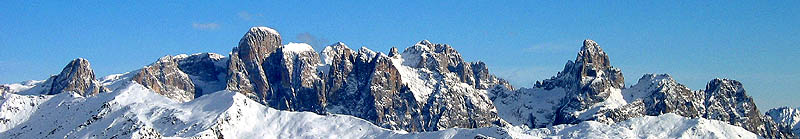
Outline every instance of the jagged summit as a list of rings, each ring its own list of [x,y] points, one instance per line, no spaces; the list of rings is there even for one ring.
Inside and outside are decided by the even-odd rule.
[[[343,42],[338,42],[334,43],[328,46],[342,46],[347,47],[347,45]]]
[[[558,87],[565,88],[579,89],[592,84],[597,84],[592,87],[595,92],[600,92],[610,87],[615,88],[624,88],[624,78],[620,69],[611,66],[608,56],[596,42],[592,40],[585,40],[574,61],[570,59],[565,65],[564,69],[555,76],[550,79],[545,80],[535,85],[537,87],[542,87],[550,89]]]
[[[709,82],[705,90],[694,91],[677,82],[669,74],[644,74],[635,85],[625,89],[622,72],[612,66],[608,56],[596,41],[586,39],[575,57],[569,60],[562,71],[532,88],[513,89],[506,81],[491,74],[486,63],[464,61],[460,53],[450,45],[421,40],[402,51],[393,46],[386,55],[363,47],[352,49],[342,42],[332,43],[318,53],[306,43],[293,43],[283,44],[279,32],[267,27],[254,27],[248,30],[227,57],[212,53],[166,56],[139,70],[103,78],[102,84],[124,93],[126,85],[137,91],[127,91],[135,94],[112,98],[122,100],[126,97],[138,98],[151,94],[148,98],[156,98],[164,101],[142,106],[165,106],[166,111],[158,110],[154,113],[139,110],[130,117],[157,116],[158,120],[145,120],[144,125],[162,124],[166,126],[150,133],[167,133],[171,136],[206,128],[213,128],[202,134],[217,134],[215,130],[241,130],[233,127],[224,128],[208,126],[198,127],[172,112],[208,112],[208,108],[173,109],[173,104],[188,105],[208,102],[229,105],[224,97],[232,94],[238,99],[250,99],[241,102],[255,106],[259,104],[285,111],[306,111],[324,115],[339,114],[351,115],[386,129],[414,132],[443,130],[453,128],[477,128],[495,126],[516,128],[516,126],[547,127],[562,124],[580,124],[576,127],[612,124],[649,116],[667,115],[666,119],[675,119],[680,117],[713,119],[737,126],[768,138],[792,137],[776,124],[763,117],[738,81],[726,79],[716,79]],[[42,94],[69,91],[86,96],[106,91],[95,79],[87,60],[80,58],[70,62],[62,73],[47,80],[29,84],[0,85],[0,94],[15,93],[27,89]],[[89,112],[86,118],[101,119],[106,116],[106,108],[129,110],[125,105],[108,103],[108,105],[91,102],[86,107],[101,108],[97,114]],[[242,113],[238,109],[226,117],[219,117],[226,122],[232,118],[244,118],[248,122],[255,118],[264,119],[264,113]],[[52,100],[46,104],[71,110],[79,110]],[[85,100],[96,99],[120,94],[104,93]],[[69,95],[40,96],[63,99]],[[219,91],[229,93],[223,96],[212,94]],[[72,131],[58,129],[57,133],[72,133]],[[208,119],[194,119],[189,121],[204,121],[214,123]],[[12,102],[26,107],[34,105]],[[188,128],[179,131],[175,125]],[[17,111],[14,107],[1,110]],[[691,132],[696,134],[696,128],[690,128]],[[66,127],[82,127],[76,124]],[[275,121],[270,116],[266,121]],[[262,128],[247,128],[257,130]]]
[[[584,63],[585,66],[593,68],[593,70],[604,70],[610,68],[611,66],[609,59],[606,53],[600,47],[595,41],[586,39],[588,40],[584,40],[583,45],[575,61],[577,63]]]
[[[390,57],[394,57],[400,55],[399,51],[397,47],[391,47],[388,55]]]
[[[785,106],[777,108],[770,109],[770,110],[766,112],[766,115],[770,117],[775,123],[779,123],[782,124],[783,128],[789,130],[790,130],[796,135],[800,134],[800,108],[793,108]]]
[[[544,127],[562,124],[573,124],[584,121],[596,121],[604,123],[614,123],[637,117],[661,115],[671,113],[692,118],[703,118],[722,121],[732,125],[739,126],[749,131],[767,138],[789,138],[795,136],[784,128],[760,114],[752,98],[746,94],[740,82],[729,79],[715,79],[710,81],[704,90],[692,90],[676,81],[669,74],[646,74],[640,78],[637,84],[624,89],[624,79],[620,70],[612,66],[607,55],[597,43],[591,40],[585,40],[574,62],[569,60],[563,70],[553,77],[537,83],[532,89],[524,88],[514,91],[496,93],[493,97],[493,101],[497,107],[501,117],[516,125],[527,125],[531,127]]]
[[[261,26],[257,26],[255,27],[251,27],[248,33],[265,32],[266,32],[270,34],[274,34],[279,35],[279,33],[274,29],[267,27]]]
[[[743,90],[742,83],[738,82],[740,81],[724,78],[715,78],[708,83],[706,87],[706,90],[710,90],[711,91],[724,89],[726,90],[742,92]]]
[[[429,40],[425,39],[420,41],[416,44],[418,45],[427,46],[427,45],[431,45],[432,44]]]
[[[427,40],[422,40],[417,43],[405,49],[404,52],[409,50],[418,51],[433,52],[438,53],[449,52],[453,52],[457,53],[451,46],[447,44],[443,44],[433,43]]]
[[[345,43],[341,42],[337,42],[327,46],[321,50],[320,54],[320,58],[322,59],[323,64],[327,64],[328,65],[333,64],[334,58],[339,58],[345,56],[350,56],[354,53]],[[328,70],[323,70],[326,71]]]
[[[171,56],[167,55],[158,59],[158,61],[141,69],[133,76],[132,80],[150,89],[159,94],[180,102],[186,102],[192,100],[195,96],[195,86],[188,75],[179,68],[179,60],[185,58],[181,56]]]
[[[642,84],[655,83],[657,84],[662,83],[671,83],[676,82],[671,75],[667,74],[657,74],[649,73],[644,75],[638,80],[637,86],[638,85]]]
[[[253,27],[242,37],[237,47],[234,47],[230,55],[230,58],[228,66],[228,77],[226,88],[228,90],[237,91],[245,94],[245,95],[255,99],[260,102],[264,102],[267,97],[267,92],[271,92],[270,86],[267,77],[268,72],[265,72],[270,68],[264,68],[264,61],[279,48],[282,47],[282,43],[281,36],[273,29],[265,27]]]
[[[46,94],[56,94],[61,93],[65,91],[71,91],[79,94],[83,96],[88,96],[97,94],[101,91],[101,87],[97,81],[94,73],[90,66],[89,61],[83,58],[78,58],[73,60],[68,64],[64,67],[60,74],[51,77],[52,86]]]
[[[254,60],[253,62],[261,63],[267,55],[275,51],[277,48],[282,47],[281,36],[275,30],[265,27],[252,27],[240,40],[239,45],[235,50],[238,48],[238,52],[240,56],[243,60]]]

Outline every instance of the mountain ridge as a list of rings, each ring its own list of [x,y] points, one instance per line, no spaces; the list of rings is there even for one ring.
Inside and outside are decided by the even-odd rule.
[[[238,46],[233,48],[228,57],[212,53],[203,53],[188,55],[164,56],[153,63],[138,70],[123,74],[109,76],[97,81],[86,59],[76,59],[65,67],[61,74],[46,81],[11,85],[0,85],[0,94],[11,93],[34,95],[39,94],[58,94],[64,92],[78,93],[85,97],[97,95],[101,92],[111,92],[134,83],[177,102],[188,102],[213,92],[226,90],[236,92],[263,105],[285,111],[305,111],[323,115],[336,114],[351,115],[383,128],[406,132],[438,131],[454,128],[513,127],[539,128],[567,124],[578,124],[591,121],[607,124],[613,124],[641,117],[654,116],[670,113],[691,118],[704,118],[726,122],[768,138],[783,138],[794,137],[784,122],[773,121],[774,117],[762,115],[738,81],[726,79],[715,79],[709,82],[705,90],[692,91],[666,74],[645,74],[636,85],[626,88],[621,70],[612,66],[609,57],[595,40],[585,40],[575,59],[567,61],[563,70],[551,78],[536,82],[532,88],[514,88],[506,81],[491,74],[484,62],[468,62],[450,45],[433,43],[427,40],[422,40],[400,52],[398,48],[392,47],[388,54],[374,51],[364,47],[355,50],[340,42],[329,45],[318,52],[306,44],[294,43],[283,44],[279,33],[273,29],[265,27],[252,27],[240,40]],[[68,83],[54,84],[52,80],[61,81],[68,76]],[[37,90],[63,90],[42,92]]]

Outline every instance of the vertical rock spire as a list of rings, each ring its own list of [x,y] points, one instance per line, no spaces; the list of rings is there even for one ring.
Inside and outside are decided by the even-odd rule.
[[[599,46],[595,41],[591,40],[584,40],[583,45],[581,49],[576,58],[575,63],[579,63],[583,66],[575,67],[580,69],[580,74],[583,78],[583,76],[593,76],[597,75],[597,72],[601,72],[611,68],[610,62],[608,57],[606,53]]]
[[[87,96],[94,95],[100,92],[102,87],[101,87],[96,79],[93,71],[90,67],[90,64],[88,60],[82,58],[78,58],[73,60],[66,66],[65,66],[60,74],[52,77],[52,84],[50,90],[45,94],[55,94],[60,93],[66,91],[71,91],[79,94],[83,96]]]
[[[181,102],[186,102],[195,98],[195,86],[190,77],[179,68],[178,57],[170,56],[160,57],[158,61],[141,69],[132,79],[134,81],[152,90],[156,93],[163,95],[171,99]]]
[[[262,65],[268,56],[274,52],[281,46],[281,37],[275,30],[267,27],[253,27],[240,39],[238,47],[233,48],[230,57],[227,86],[226,89],[231,90],[238,91],[250,97],[256,97],[259,101],[263,102],[265,92],[269,91],[270,86],[269,86],[264,69]]]
[[[556,113],[554,124],[575,123],[585,120],[580,117],[582,111],[596,107],[595,104],[606,101],[612,93],[624,87],[624,79],[620,70],[611,66],[608,56],[596,42],[592,40],[584,40],[583,45],[577,55],[575,61],[568,61],[563,71],[559,72],[558,75],[539,84],[535,87],[542,87],[546,89],[563,88],[566,90],[566,97],[561,103]]]

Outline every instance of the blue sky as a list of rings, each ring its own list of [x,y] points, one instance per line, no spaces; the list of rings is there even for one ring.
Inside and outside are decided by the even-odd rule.
[[[729,78],[741,81],[762,109],[780,106],[800,106],[799,82],[800,37],[800,10],[798,1],[781,2],[777,1],[738,2],[720,1],[664,1],[660,2],[642,1],[545,1],[473,2],[451,1],[434,2],[428,1],[343,1],[331,3],[316,1],[281,1],[241,2],[217,1],[163,3],[159,1],[120,2],[108,1],[97,3],[55,1],[51,2],[7,1],[0,8],[0,83],[10,83],[33,79],[40,80],[57,73],[72,59],[80,57],[89,59],[98,76],[131,71],[153,62],[160,56],[186,53],[210,52],[227,54],[250,26],[267,26],[277,29],[285,42],[310,42],[318,50],[325,44],[341,41],[353,47],[366,46],[371,49],[386,52],[393,46],[404,48],[424,39],[437,43],[447,43],[458,49],[468,61],[486,61],[492,73],[509,80],[517,87],[530,87],[533,82],[548,78],[562,69],[567,60],[574,59],[583,39],[592,39],[598,42],[609,55],[613,65],[622,69],[627,85],[633,85],[644,73],[668,73],[680,82],[695,90],[704,89],[707,82],[714,78]]]

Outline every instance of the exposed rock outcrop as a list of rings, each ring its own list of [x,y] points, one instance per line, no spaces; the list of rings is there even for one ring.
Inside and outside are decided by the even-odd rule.
[[[788,138],[794,136],[789,132],[782,132],[779,127],[773,121],[763,117],[757,108],[752,98],[746,94],[746,92],[740,82],[734,80],[724,79],[714,79],[707,84],[705,92],[705,100],[703,101],[707,111],[703,114],[703,118],[715,120],[725,121],[732,125],[743,127],[747,130],[768,138]]]
[[[237,91],[271,107],[284,110],[347,114],[365,119],[383,127],[411,131],[430,131],[456,127],[482,127],[500,123],[496,110],[488,98],[486,89],[499,85],[506,88],[511,88],[507,82],[490,74],[486,65],[481,62],[464,62],[460,54],[448,45],[431,43],[426,40],[420,42],[400,53],[397,48],[390,49],[389,55],[373,51],[363,47],[356,51],[349,48],[343,43],[335,43],[325,48],[320,54],[306,44],[290,43],[286,45],[280,45],[280,37],[274,30],[263,27],[253,27],[243,38],[231,54],[228,72],[227,89]]]
[[[794,133],[796,135],[800,135],[800,108],[780,107],[778,108],[770,109],[767,113],[766,111],[766,116],[773,120],[775,123],[780,124],[780,127],[785,131],[790,131]]]
[[[69,91],[76,93],[83,96],[88,96],[95,95],[102,91],[103,92],[109,91],[101,86],[96,79],[93,71],[88,60],[81,58],[77,59],[73,60],[67,65],[63,69],[60,74],[51,77],[45,84],[49,84],[50,88],[46,90],[46,94],[56,94],[64,92]]]
[[[228,59],[219,54],[211,53],[197,53],[199,54],[185,55],[179,55],[175,57],[175,61],[177,61],[179,69],[189,76],[195,86],[195,98],[206,94],[226,89],[224,88],[227,81],[227,67]]]
[[[139,70],[133,77],[132,80],[152,90],[156,93],[163,95],[171,99],[181,102],[186,102],[195,98],[195,86],[189,76],[179,68],[178,63],[179,56],[166,56],[161,58],[156,62]]]
[[[238,47],[234,47],[231,53],[228,69],[228,77],[226,88],[228,90],[237,91],[262,103],[266,103],[269,96],[273,92],[270,89],[269,82],[266,76],[265,67],[262,65],[266,59],[281,46],[281,37],[275,30],[265,27],[253,27],[240,39]]]
[[[681,84],[677,83],[671,76],[664,74],[647,74],[640,78],[637,84],[628,88],[623,88],[624,79],[619,69],[611,67],[607,56],[594,41],[585,40],[576,60],[568,62],[564,70],[554,77],[535,84],[534,88],[511,91],[505,90],[493,91],[493,100],[502,113],[501,116],[512,124],[523,124],[532,127],[542,127],[567,123],[573,123],[590,120],[606,123],[614,123],[642,116],[655,116],[670,113],[674,113],[685,117],[710,119],[723,121],[738,126],[767,138],[787,138],[795,136],[779,125],[760,114],[751,97],[747,96],[742,86],[738,81],[726,79],[715,79],[709,82],[705,90],[694,91]]]
[[[560,105],[554,118],[553,124],[574,124],[592,117],[592,113],[584,113],[589,109],[600,109],[606,106],[596,105],[596,104],[607,101],[612,95],[617,95],[624,86],[624,79],[622,73],[619,69],[612,67],[607,55],[594,40],[584,40],[583,45],[574,62],[569,60],[563,70],[556,76],[535,85],[535,87],[548,89],[561,88],[565,89],[566,93],[566,97]]]

